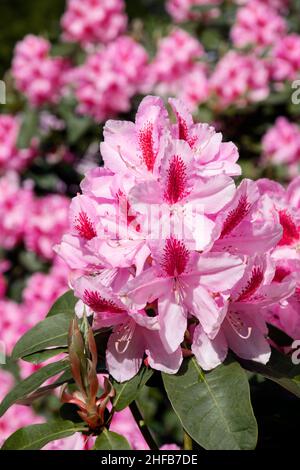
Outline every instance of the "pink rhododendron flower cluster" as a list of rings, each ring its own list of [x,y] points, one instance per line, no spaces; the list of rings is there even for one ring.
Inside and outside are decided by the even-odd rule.
[[[251,45],[263,47],[272,46],[276,40],[283,36],[286,32],[287,26],[283,17],[278,14],[275,10],[259,0],[252,0],[247,3],[245,7],[241,7],[238,11],[236,21],[231,32],[231,37],[235,46],[241,48]]]
[[[57,251],[73,270],[80,270],[83,275],[75,275],[72,282],[76,296],[81,298],[76,311],[81,314],[84,306],[87,314],[94,314],[93,328],[113,327],[106,353],[107,366],[111,375],[121,382],[129,379],[137,373],[146,354],[146,363],[155,369],[170,373],[176,373],[182,361],[182,345],[188,329],[192,350],[203,369],[210,369],[223,362],[230,347],[240,357],[266,363],[270,356],[270,347],[266,338],[267,328],[262,311],[269,306],[283,301],[294,293],[295,280],[289,277],[280,284],[280,288],[272,282],[275,275],[275,264],[271,257],[271,252],[282,238],[282,228],[279,215],[267,194],[261,196],[257,183],[245,179],[237,189],[231,176],[240,174],[237,148],[231,143],[222,143],[222,136],[206,124],[194,124],[191,116],[183,104],[173,99],[169,100],[177,121],[172,125],[161,99],[150,96],[143,99],[134,122],[107,121],[101,151],[105,166],[90,171],[82,183],[82,194],[73,199],[70,214],[71,231],[65,235]]]
[[[62,235],[67,228],[67,216],[69,204],[69,199],[64,196],[56,194],[52,195],[51,194],[40,198],[35,198],[32,204],[30,215],[27,220],[24,239],[25,244],[28,250],[34,252],[40,256],[50,260],[54,258],[53,246],[60,241]]]
[[[269,73],[266,65],[263,61],[252,54],[244,54],[234,51],[229,51],[220,61],[217,65],[210,79],[209,85],[212,92],[216,97],[218,107],[224,108],[233,103],[239,106],[244,106],[248,103],[257,102],[266,99],[269,93]]]
[[[283,13],[287,11],[290,4],[290,0],[254,0],[261,3],[278,11],[279,12],[283,12]],[[237,5],[244,5],[249,4],[254,1],[252,0],[234,0]]]
[[[300,178],[298,175],[290,184],[286,189],[278,183],[268,180],[263,179],[258,181],[259,187],[261,194],[266,194],[271,198],[279,217],[280,223],[283,229],[283,234],[277,246],[272,252],[272,259],[274,260],[276,269],[273,284],[277,290],[281,289],[283,285],[293,279],[296,281],[296,288],[293,294],[288,298],[268,307],[265,314],[268,321],[281,329],[294,339],[299,339],[300,335],[300,229]]]
[[[125,12],[125,5],[123,0],[68,0],[66,11],[61,19],[61,23],[63,30],[63,36],[65,40],[78,42],[84,45],[92,43],[107,43],[113,40],[126,30],[127,22],[127,18]]]
[[[277,41],[273,49],[271,56],[271,75],[273,80],[281,82],[287,80],[294,80],[299,76],[300,72],[300,60],[299,56],[300,44],[300,35],[296,34],[290,34],[283,37]]]
[[[28,214],[31,209],[33,201],[32,189],[30,185],[21,185],[17,174],[13,172],[9,172],[4,176],[0,177],[0,192],[1,196],[0,205],[0,246],[6,249],[12,249],[24,237],[26,225],[28,218]]]
[[[84,64],[73,71],[70,76],[70,81],[75,90],[75,94],[79,104],[78,111],[83,114],[91,116],[98,121],[102,121],[121,112],[125,112],[129,111],[131,106],[130,101],[133,96],[140,90],[144,82],[147,68],[148,56],[144,48],[129,37],[120,37],[106,48],[88,56]]]
[[[198,40],[180,28],[176,28],[169,35],[160,40],[156,55],[150,67],[150,82],[159,95],[175,95],[187,104],[192,109],[196,109],[196,106],[207,99],[208,95],[208,74],[207,67],[198,61],[204,56],[204,49]]]
[[[166,9],[173,19],[178,23],[193,20],[195,21],[201,19],[209,18],[217,16],[219,12],[217,8],[208,8],[220,5],[223,0],[167,0],[166,5]],[[201,11],[200,7],[203,7],[203,11]],[[197,7],[199,7],[199,11],[197,11]]]
[[[9,172],[0,178],[0,192],[2,196],[0,204],[0,215],[1,219],[0,224],[0,246],[8,250],[13,248],[23,240],[28,249],[45,258],[50,260],[54,258],[53,245],[59,242],[63,233],[68,228],[67,219],[69,200],[67,197],[58,194],[41,197],[35,197],[33,193],[31,181],[26,182],[21,186],[18,175],[14,172]]]
[[[270,128],[264,136],[262,141],[263,153],[263,162],[265,163],[269,162],[275,165],[279,165],[286,164],[291,173],[294,169],[297,174],[297,167],[300,162],[300,128],[295,124],[291,122],[284,117],[278,117],[273,127]]]
[[[28,407],[17,405],[13,405],[0,419],[0,444],[1,446],[8,437],[14,432],[20,428],[33,424],[37,424],[43,422],[42,418],[37,416],[33,413],[32,409]],[[8,372],[0,368],[0,400],[2,400],[12,387],[14,383],[13,376]]]
[[[16,44],[15,53],[12,65],[12,74],[15,81],[16,88],[24,94],[33,106],[40,106],[46,103],[54,103],[58,101],[62,91],[64,76],[64,72],[68,67],[66,60],[59,57],[50,57],[50,53],[51,45],[49,41],[41,37],[31,35],[27,35],[24,39]]]
[[[27,281],[20,304],[4,298],[0,300],[0,340],[5,343],[7,350],[7,354],[10,354],[19,337],[41,320],[42,321],[58,297],[68,290],[68,275],[69,271],[66,265],[59,259],[55,259],[53,265],[48,273],[34,273]]]
[[[20,128],[20,124],[18,118],[12,115],[2,114],[0,117],[0,173],[10,170],[22,171],[30,162],[35,157],[35,150],[34,145],[28,149],[17,149],[17,140]]]

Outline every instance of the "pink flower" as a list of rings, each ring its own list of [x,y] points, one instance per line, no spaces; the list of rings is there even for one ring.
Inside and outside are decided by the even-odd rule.
[[[133,450],[148,450],[149,448],[138,427],[129,408],[126,408],[120,412],[115,413],[112,420],[110,427],[110,431],[118,433],[124,436],[128,441],[130,445]]]
[[[84,64],[73,71],[69,78],[69,83],[75,88],[75,94],[79,104],[78,109],[79,113],[86,114],[98,121],[102,121],[121,112],[128,112],[130,109],[130,100],[136,93],[140,91],[144,81],[147,68],[148,57],[144,48],[132,39],[128,37],[120,37],[114,43],[110,43],[108,47],[88,56]]]
[[[255,0],[276,10],[277,11],[283,13],[288,11],[289,3],[290,5],[290,0]],[[235,3],[239,5],[245,5],[250,3],[254,0],[235,0]]]
[[[264,308],[263,313],[267,322],[272,324],[284,331],[293,338],[298,339],[300,332],[300,266],[300,177],[296,177],[290,184],[287,189],[283,188],[280,184],[266,179],[262,179],[258,181],[258,186],[261,194],[267,195],[273,201],[273,206],[278,214],[280,223],[282,227],[282,236],[278,242],[277,246],[272,250],[271,255],[276,268],[272,279],[272,288],[278,291],[282,290],[283,286],[293,282],[295,283],[295,290],[292,295]]]
[[[72,450],[70,451],[79,450],[91,450],[92,446],[89,441],[93,439],[90,438],[78,432],[73,435],[69,437],[49,442],[46,446],[44,446],[42,450],[53,451],[51,450],[58,451],[63,451]]]
[[[286,164],[291,169],[293,168],[293,164],[300,163],[300,128],[295,124],[289,121],[284,117],[278,117],[273,127],[270,128],[264,136],[262,141],[263,153],[262,158],[263,162],[267,163],[269,162],[275,165],[281,165]]]
[[[157,53],[150,67],[149,74],[149,81],[152,85],[158,94],[167,96],[174,95],[186,102],[193,109],[202,102],[206,100],[208,96],[208,91],[207,70],[205,65],[196,62],[204,55],[204,51],[200,42],[195,38],[180,28],[176,28],[167,36],[160,40]]]
[[[62,18],[61,23],[63,30],[63,38],[68,41],[75,41],[85,46],[91,43],[107,43],[113,40],[118,36],[125,31],[127,23],[127,18],[125,12],[125,5],[123,0],[68,0],[67,9]]]
[[[282,236],[279,238],[278,243],[272,253],[273,258],[277,260],[300,260],[300,178],[298,175],[290,184],[286,190],[279,184],[265,179],[259,180],[258,183],[261,194],[265,194],[272,199],[273,206],[278,214],[279,220],[282,227]]]
[[[202,57],[204,53],[201,43],[195,38],[180,28],[176,28],[167,36],[161,39],[158,45],[158,50],[153,62],[152,67],[156,83],[174,81],[180,78],[193,69],[194,62]]]
[[[87,305],[95,315],[94,317],[93,328],[97,329],[109,326],[114,326],[114,330],[109,339],[106,354],[106,360],[108,369],[110,373],[117,381],[122,382],[131,379],[139,370],[143,361],[145,351],[148,357],[149,363],[153,368],[174,374],[179,368],[182,360],[180,347],[170,353],[166,351],[157,331],[159,327],[157,318],[148,317],[146,311],[127,307],[113,291],[111,288],[106,287],[94,276],[89,277],[81,277],[74,282],[75,295],[82,299],[85,305]]]
[[[81,184],[82,193],[73,200],[70,215],[70,229],[56,249],[73,271],[71,282],[79,301],[76,308],[77,315],[92,315],[94,328],[112,327],[106,358],[108,371],[119,381],[127,380],[137,374],[145,354],[147,366],[170,373],[178,371],[182,358],[182,343],[190,339],[186,332],[195,328],[193,350],[203,367],[212,368],[226,357],[228,346],[241,356],[267,362],[269,353],[263,309],[288,299],[294,293],[295,283],[292,278],[282,282],[279,289],[272,284],[275,273],[274,261],[270,257],[284,233],[279,214],[269,194],[262,194],[260,185],[245,179],[237,189],[231,177],[240,173],[237,148],[231,143],[222,143],[222,135],[206,124],[196,124],[183,103],[173,99],[169,101],[176,118],[171,123],[161,98],[148,96],[141,103],[134,123],[123,121],[109,121],[104,128],[104,142],[100,145],[105,167],[92,169]],[[156,210],[155,217],[151,219],[151,210]],[[292,196],[299,202],[300,194]]]
[[[300,260],[291,260],[279,259],[276,264],[276,270],[273,282],[277,287],[280,283],[285,282],[290,279],[296,279],[296,288],[294,294],[285,300],[270,306],[264,309],[264,314],[266,321],[287,333],[292,339],[300,339]]]
[[[166,4],[166,8],[168,12],[177,23],[193,20],[191,21],[196,21],[200,19],[204,19],[213,17],[218,16],[219,13],[217,8],[210,8],[204,13],[195,9],[193,11],[193,7],[210,7],[217,6],[221,4],[223,0],[167,0]]]
[[[110,431],[115,432],[124,436],[128,441],[130,445],[133,450],[149,450],[148,445],[143,437],[140,430],[137,425],[129,408],[126,408],[120,412],[115,413],[112,420],[110,427]],[[180,448],[175,444],[166,444],[159,448],[162,450],[179,450]]]
[[[290,34],[285,36],[276,42],[272,50],[271,55],[271,61],[270,65],[271,71],[271,76],[273,80],[281,82],[287,80],[294,80],[299,76],[300,72],[300,60],[299,56],[300,42],[300,35],[296,34]]]
[[[8,357],[11,353],[13,348],[21,335],[25,333],[27,329],[26,322],[24,315],[23,307],[20,305],[8,299],[0,300],[0,340],[5,346],[6,350],[6,354]]]
[[[28,218],[25,229],[25,244],[28,249],[49,260],[53,259],[54,255],[53,246],[61,240],[63,233],[68,229],[68,219],[69,199],[64,196],[58,195],[49,195],[41,198],[36,198],[33,203],[32,212]]]
[[[216,218],[215,227],[213,236],[216,240],[213,246],[214,251],[221,251],[251,255],[258,253],[264,253],[274,248],[282,236],[282,229],[277,212],[274,208],[271,199],[266,195],[261,197],[256,183],[250,180],[244,179],[237,190],[233,198]]]
[[[240,106],[244,106],[248,103],[257,102],[266,99],[269,93],[269,73],[266,65],[264,61],[251,54],[247,55],[234,51],[229,51],[220,61],[217,65],[210,79],[210,88],[212,93],[216,96],[217,106],[222,109],[232,104]]]
[[[1,196],[0,207],[0,245],[5,249],[11,249],[22,240],[33,202],[33,197],[31,188],[28,184],[21,187],[17,173],[10,172],[0,178],[0,192]]]
[[[208,371],[223,362],[227,355],[229,348],[241,358],[263,363],[267,363],[272,352],[266,337],[268,332],[263,314],[265,308],[284,300],[293,294],[295,287],[294,279],[288,279],[279,285],[272,283],[275,272],[275,268],[270,259],[260,256],[248,259],[247,267],[243,277],[234,287],[231,292],[229,308],[219,331],[215,338],[211,339],[204,331],[201,325],[196,326],[193,336],[192,350],[201,366]]]
[[[158,318],[160,326],[159,332],[164,345],[169,352],[174,352],[183,341],[189,315],[196,317],[209,337],[214,338],[226,312],[226,303],[221,294],[226,294],[243,273],[244,267],[242,259],[227,254],[211,253],[200,255],[196,252],[190,251],[184,242],[175,238],[170,238],[164,241],[153,241],[150,246],[151,250],[152,265],[141,274],[127,283],[123,290],[124,294],[137,306],[141,308],[147,303],[152,304],[156,299],[158,303]],[[217,292],[218,302],[213,298]]]
[[[64,58],[57,57],[53,58],[49,55],[51,46],[50,42],[40,36],[28,35],[16,45],[12,66],[12,73],[17,89],[25,94],[31,105],[36,106],[40,106],[46,103],[56,103],[61,95],[64,82],[64,73],[67,69],[68,65]]]
[[[22,171],[34,157],[36,152],[35,151],[33,143],[31,148],[25,149],[17,149],[17,141],[20,128],[19,118],[10,115],[2,114],[0,117],[0,173],[10,170]]]
[[[283,17],[278,14],[275,10],[261,1],[252,0],[247,2],[246,6],[242,7],[238,10],[236,21],[231,31],[231,36],[234,46],[242,48],[250,45],[262,47],[271,46],[286,33],[287,27],[286,23]]]

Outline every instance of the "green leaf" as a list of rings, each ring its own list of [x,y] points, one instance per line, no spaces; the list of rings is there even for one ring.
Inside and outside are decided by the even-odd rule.
[[[60,354],[69,352],[67,348],[51,348],[53,349],[48,349],[31,354],[22,358],[24,361],[35,364],[36,365],[46,361],[47,360]]]
[[[85,424],[75,424],[70,421],[62,421],[55,421],[43,424],[32,425],[25,428],[21,428],[9,437],[2,446],[2,450],[39,450],[47,444],[52,441],[70,436],[77,432],[86,430]]]
[[[60,314],[73,315],[75,311],[75,306],[78,300],[79,299],[74,296],[73,290],[69,290],[69,291],[65,293],[60,297],[57,300],[53,305],[47,315],[47,317],[49,317]]]
[[[172,405],[184,428],[191,437],[204,448],[208,450],[247,450],[255,448],[257,440],[257,426],[251,405],[250,398],[249,386],[246,374],[237,362],[224,363],[210,372],[204,372],[198,364],[195,358],[191,358],[184,361],[180,371],[175,375],[162,374],[165,388]]]
[[[243,360],[237,357],[237,359],[244,368],[252,372],[259,374],[276,383],[290,392],[300,398],[300,365],[294,365],[290,357],[282,354],[273,348],[269,362],[265,365],[257,362]]]
[[[104,431],[97,437],[93,450],[130,450],[131,448],[127,440],[122,436],[114,432],[111,432],[106,429],[102,430]]]
[[[29,147],[33,137],[38,135],[39,115],[37,109],[27,108],[23,116],[22,123],[19,133],[17,143],[17,147],[21,149]]]
[[[116,394],[113,400],[113,405],[116,411],[120,411],[127,407],[128,405],[136,399],[140,391],[153,374],[153,370],[149,368],[142,367],[136,376],[131,379],[131,380],[121,383],[116,382],[113,378],[111,381],[113,386],[116,392]]]
[[[66,346],[67,344],[68,332],[72,315],[68,314],[57,314],[57,315],[47,318],[36,325],[30,330],[22,336],[15,346],[11,357],[15,359],[21,358],[50,347]]]
[[[6,396],[2,402],[0,406],[0,416],[2,416],[10,406],[18,401],[23,399],[33,392],[37,390],[39,386],[45,382],[48,378],[65,371],[69,369],[69,363],[65,361],[60,361],[55,363],[49,364],[44,367],[40,369],[24,380],[18,383]]]

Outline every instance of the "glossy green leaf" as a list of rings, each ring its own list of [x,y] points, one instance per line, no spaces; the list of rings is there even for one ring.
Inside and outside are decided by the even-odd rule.
[[[251,405],[250,398],[249,386],[246,374],[237,362],[224,363],[210,372],[204,372],[198,364],[195,358],[191,358],[184,361],[180,371],[175,375],[163,374],[163,380],[167,393],[172,405],[184,428],[191,437],[204,448],[210,450],[247,450],[255,448],[257,440],[257,426]]]
[[[116,392],[116,396],[114,397],[113,404],[116,411],[121,411],[137,398],[138,394],[142,388],[150,378],[154,372],[149,368],[143,366],[140,370],[138,374],[130,380],[122,383],[119,383],[112,379],[112,383],[114,388]]]
[[[16,359],[24,357],[47,348],[54,347],[65,346],[67,345],[68,331],[72,315],[68,314],[58,314],[45,319],[36,325],[24,335],[20,339],[15,346],[12,354],[12,358]]]
[[[51,441],[68,437],[74,434],[74,433],[82,431],[86,429],[84,424],[75,424],[70,421],[55,421],[43,424],[32,425],[25,428],[21,428],[9,437],[2,446],[2,450],[39,450]]]
[[[97,437],[93,450],[130,450],[131,448],[127,440],[122,436],[114,432],[111,432],[106,429],[102,430],[104,431]]]
[[[74,315],[75,310],[75,306],[78,300],[79,299],[74,296],[73,290],[69,290],[69,291],[62,295],[53,305],[47,315],[47,317],[50,317],[56,315],[62,314],[71,315],[69,316]]]
[[[56,348],[48,349],[34,353],[24,357],[23,358],[25,361],[36,365],[46,361],[47,360],[58,355],[63,353],[67,353],[67,348]]]
[[[6,396],[2,402],[0,406],[0,416],[2,416],[10,406],[18,401],[23,399],[33,392],[37,390],[47,379],[56,375],[69,369],[69,363],[65,361],[60,361],[55,363],[49,364],[38,370],[30,376],[24,380],[18,383]]]
[[[273,348],[269,362],[265,365],[257,362],[244,360],[237,358],[237,359],[244,368],[252,372],[259,374],[281,386],[293,394],[300,398],[300,365],[294,365],[291,357],[282,354]]]

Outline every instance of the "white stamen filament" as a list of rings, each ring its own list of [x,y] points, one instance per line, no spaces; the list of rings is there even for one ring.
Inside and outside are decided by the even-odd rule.
[[[133,336],[135,328],[135,322],[131,321],[124,326],[125,327],[122,326],[118,331],[118,333],[123,333],[121,337],[116,341],[115,345],[116,351],[120,354],[124,354],[128,348],[131,340]]]

